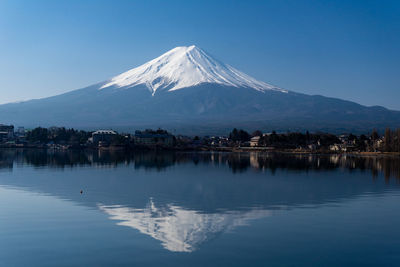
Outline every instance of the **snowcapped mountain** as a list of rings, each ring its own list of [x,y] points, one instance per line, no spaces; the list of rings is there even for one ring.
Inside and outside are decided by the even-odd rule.
[[[352,102],[328,97],[307,95],[285,90],[255,79],[215,59],[196,46],[174,48],[155,59],[103,82],[98,83],[88,87],[52,97],[11,104],[0,105],[0,123],[7,123],[25,127],[46,126],[63,126],[90,129],[111,128],[129,131],[140,128],[163,128],[185,134],[225,134],[234,127],[241,127],[251,131],[257,129],[268,131],[320,130],[334,132],[364,132],[376,128],[381,130],[387,127],[400,127],[400,112],[386,109],[378,106],[368,107]]]
[[[153,95],[158,91],[163,90],[171,91],[200,85],[206,83],[237,87],[246,87],[255,89],[261,91],[272,90],[288,92],[272,85],[257,80],[241,72],[230,66],[220,62],[214,59],[200,48],[193,45],[188,47],[177,47],[167,52],[159,57],[144,64],[121,74],[113,78],[101,87],[100,89],[106,88],[112,86],[129,88],[139,85],[145,85]]]

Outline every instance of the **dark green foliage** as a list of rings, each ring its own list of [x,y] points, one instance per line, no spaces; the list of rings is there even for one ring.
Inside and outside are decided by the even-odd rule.
[[[385,130],[384,141],[384,148],[385,152],[400,152],[400,128],[396,130],[392,130],[388,128]]]
[[[351,133],[348,138],[350,142],[351,141],[356,141],[357,140],[357,136],[356,136]]]
[[[379,135],[376,129],[374,129],[371,135],[371,139],[374,141],[379,139]]]
[[[27,133],[27,141],[32,142],[47,143],[52,142],[56,144],[81,144],[86,142],[92,133],[84,131],[80,130],[80,131],[73,129],[67,129],[63,127],[53,127],[48,129],[39,127],[32,130]]]
[[[250,140],[250,134],[247,132],[241,129],[237,130],[239,129],[234,128],[230,134],[229,135],[229,139],[233,140],[231,141],[236,141],[245,142]]]
[[[258,136],[262,136],[262,132],[259,130],[254,131],[251,135],[253,137]]]
[[[116,134],[118,135],[113,136],[113,137],[111,141],[111,145],[119,145],[117,146],[123,145],[127,145],[129,142],[129,137],[127,136]]]
[[[33,142],[37,142],[44,143],[48,142],[49,138],[49,133],[48,129],[39,127],[34,129],[33,130],[28,132],[27,135],[26,139],[29,141]]]
[[[305,134],[298,132],[291,132],[284,134],[277,134],[274,130],[273,133],[262,136],[260,142],[259,142],[261,146],[271,146],[279,148],[296,148],[300,146],[302,147],[306,146],[310,144],[318,144],[321,146],[327,146],[335,144],[341,142],[335,135],[323,133],[311,134],[307,131]]]

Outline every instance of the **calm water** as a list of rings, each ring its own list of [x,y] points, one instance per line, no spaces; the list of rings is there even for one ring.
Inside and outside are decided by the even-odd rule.
[[[290,156],[250,153],[233,154],[215,153],[136,153],[132,154],[101,152],[48,152],[36,150],[0,150],[0,266],[7,266],[253,266],[400,266],[400,158],[333,156]]]

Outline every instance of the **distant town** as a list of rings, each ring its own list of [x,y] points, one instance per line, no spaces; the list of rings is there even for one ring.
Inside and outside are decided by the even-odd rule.
[[[143,130],[137,130],[134,134],[128,133],[119,133],[115,130],[101,129],[94,131],[87,131],[58,127],[26,129],[22,127],[16,128],[12,125],[0,124],[0,148],[26,148],[59,149],[63,150],[72,149],[138,150],[149,149],[192,150],[239,151],[272,151],[307,153],[334,153],[357,152],[373,152],[377,153],[394,152],[400,152],[400,129],[395,130],[387,129],[383,134],[379,134],[375,129],[368,134],[356,135],[350,133],[338,135],[327,133],[291,132],[284,133],[255,131],[250,133],[242,129],[234,129],[225,136],[195,136],[173,135],[167,131],[162,129],[153,130],[149,129]]]

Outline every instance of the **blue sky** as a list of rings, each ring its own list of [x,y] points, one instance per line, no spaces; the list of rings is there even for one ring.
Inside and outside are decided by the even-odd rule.
[[[102,81],[145,62],[177,46],[196,44],[218,59],[256,78],[290,90],[310,94],[318,94],[351,100],[367,105],[380,105],[400,110],[400,1],[303,1],[299,0],[289,1],[143,1],[8,1],[0,0],[0,103],[49,96],[80,88]]]

